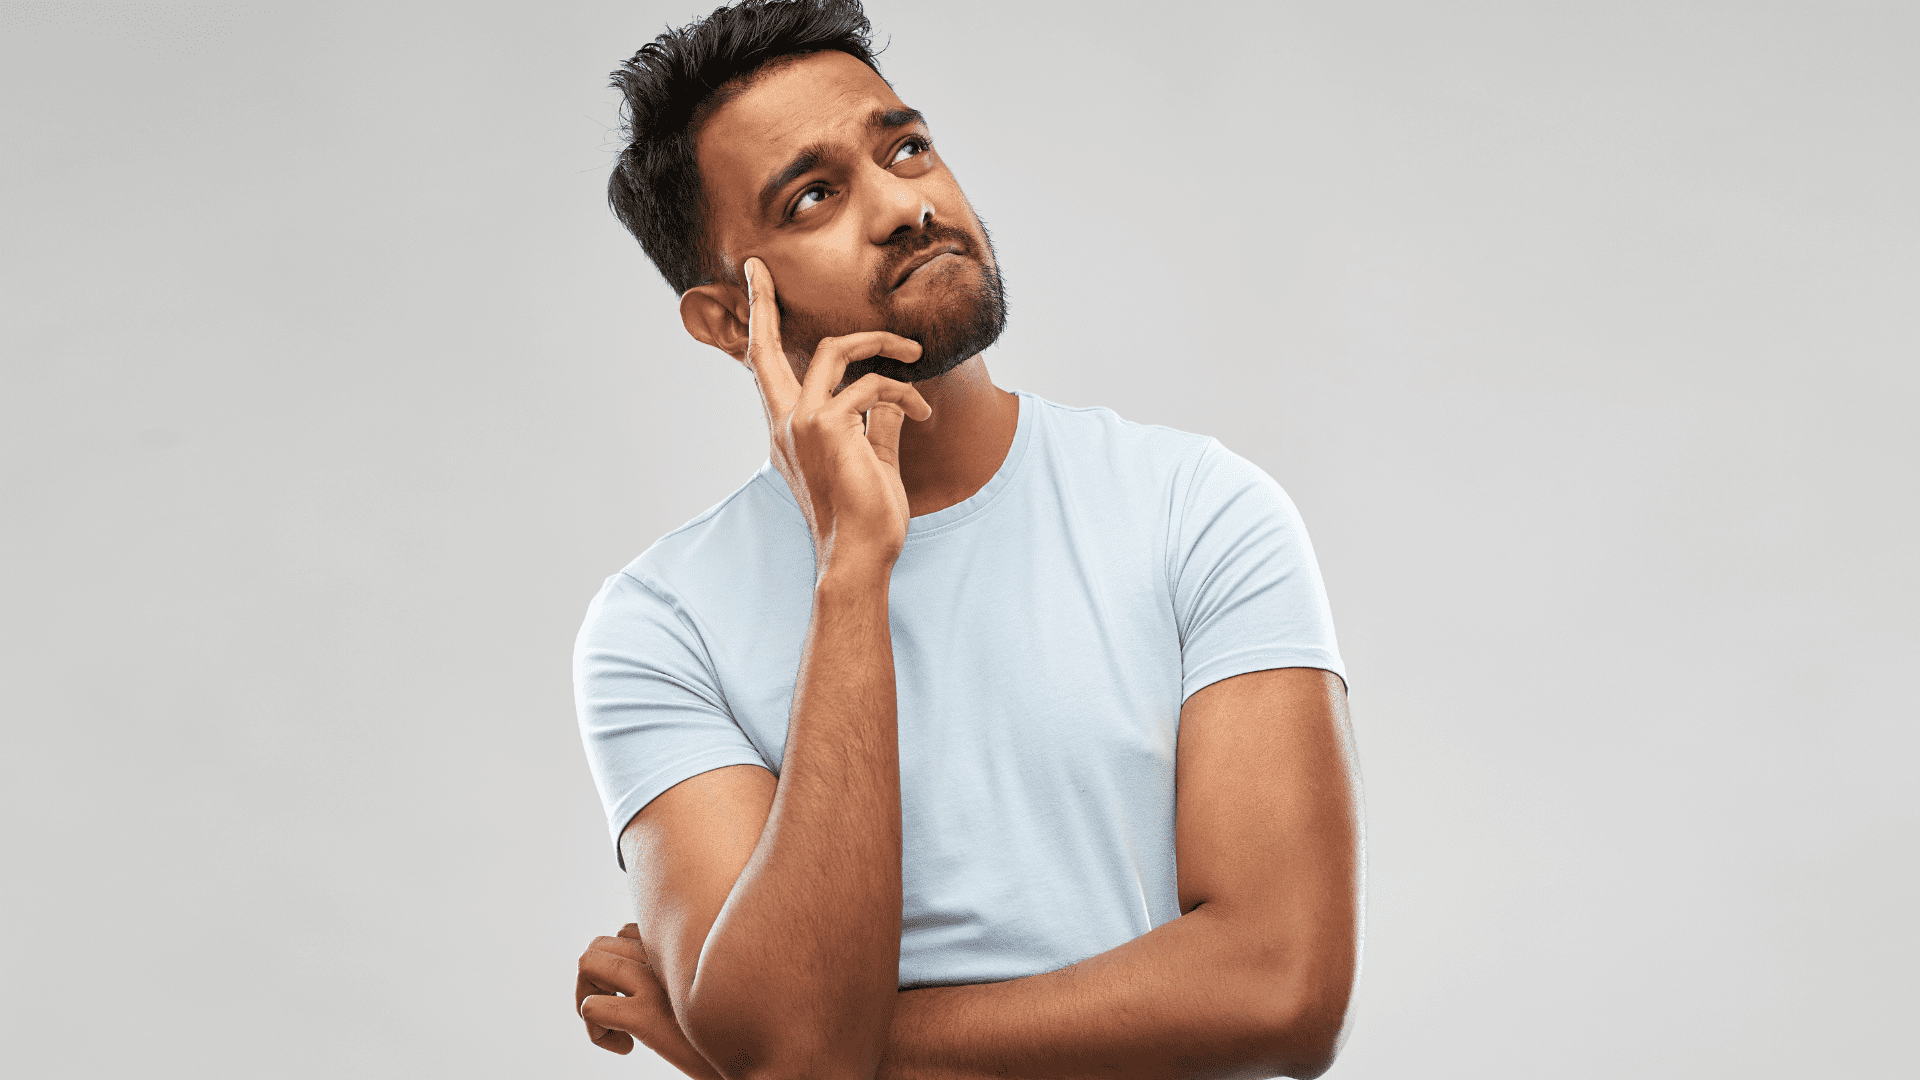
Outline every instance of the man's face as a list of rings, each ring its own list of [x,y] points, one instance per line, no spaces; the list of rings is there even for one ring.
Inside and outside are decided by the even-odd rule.
[[[869,67],[845,53],[829,51],[808,55],[762,73],[749,89],[714,112],[697,135],[696,156],[709,206],[709,234],[733,281],[749,256],[765,261],[775,283],[785,348],[801,373],[821,338],[884,329],[921,343],[923,355],[912,363],[880,356],[848,365],[846,382],[871,372],[908,382],[942,375],[993,343],[1005,322],[1004,301],[996,260],[984,229],[930,140],[927,125]]]

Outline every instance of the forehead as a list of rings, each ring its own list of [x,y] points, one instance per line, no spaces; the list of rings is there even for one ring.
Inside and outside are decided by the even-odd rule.
[[[737,207],[754,196],[762,182],[806,148],[835,144],[862,145],[870,138],[867,125],[874,112],[905,107],[890,87],[871,68],[848,54],[835,50],[806,55],[761,73],[748,89],[717,109],[700,129],[695,148],[703,184],[716,205]]]

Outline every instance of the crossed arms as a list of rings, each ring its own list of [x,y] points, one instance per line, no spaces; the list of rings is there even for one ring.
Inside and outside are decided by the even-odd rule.
[[[1359,794],[1341,680],[1316,669],[1279,669],[1226,678],[1187,698],[1179,733],[1175,831],[1181,916],[1117,948],[1055,972],[972,986],[894,991],[895,969],[887,968],[888,1000],[859,1019],[887,1018],[876,1066],[866,1069],[793,1025],[829,1023],[821,990],[780,998],[768,967],[809,954],[806,929],[764,948],[755,1004],[770,1054],[763,1059],[717,1024],[703,1029],[690,997],[727,992],[702,969],[708,935],[758,850],[776,798],[775,776],[750,764],[704,773],[654,799],[621,836],[640,920],[625,938],[600,938],[583,957],[579,991],[594,1041],[620,1050],[626,1029],[698,1080],[875,1076],[877,1080],[995,1078],[1244,1078],[1320,1076],[1343,1039],[1359,946]],[[823,988],[846,971],[826,954],[824,969],[792,973]],[[603,1033],[596,1019],[625,1027]],[[812,1046],[812,1057],[782,1054]]]

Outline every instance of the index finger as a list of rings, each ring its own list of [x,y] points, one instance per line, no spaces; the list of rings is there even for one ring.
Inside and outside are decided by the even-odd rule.
[[[800,394],[800,386],[787,362],[781,339],[775,287],[770,272],[761,259],[749,257],[743,265],[749,303],[747,358],[756,378],[770,421],[786,416],[792,409]]]

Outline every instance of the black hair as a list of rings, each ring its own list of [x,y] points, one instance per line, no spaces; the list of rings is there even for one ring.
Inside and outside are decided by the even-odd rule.
[[[622,92],[622,133],[627,142],[608,181],[609,205],[677,294],[719,278],[722,272],[706,234],[707,206],[694,152],[699,127],[718,107],[745,90],[758,72],[775,62],[826,50],[844,51],[879,72],[870,43],[870,24],[858,0],[742,0],[678,29],[671,28],[643,47],[611,74],[612,86]]]

